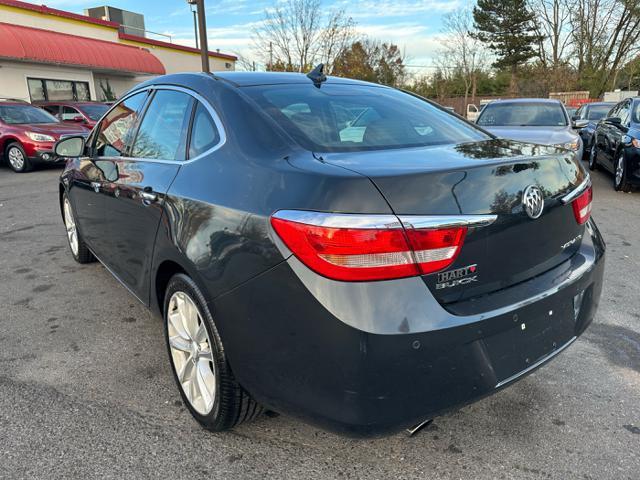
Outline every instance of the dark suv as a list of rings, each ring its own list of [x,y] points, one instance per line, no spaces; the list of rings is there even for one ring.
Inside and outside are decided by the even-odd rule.
[[[56,141],[63,137],[73,135],[87,135],[87,130],[78,125],[71,125],[63,123],[44,110],[27,103],[19,101],[0,101],[0,153],[10,168],[19,173],[29,171],[36,163],[55,163],[62,160],[54,154],[53,147]]]
[[[48,102],[34,102],[34,104],[43,108],[63,122],[76,123],[82,126],[86,129],[91,130],[109,108],[108,104],[97,102],[87,102],[65,101],[54,102],[50,101]]]

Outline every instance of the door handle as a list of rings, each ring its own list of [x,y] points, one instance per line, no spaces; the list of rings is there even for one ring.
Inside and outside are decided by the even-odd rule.
[[[146,203],[151,203],[157,201],[158,197],[159,196],[148,187],[147,187],[141,191],[139,195],[143,200]]]

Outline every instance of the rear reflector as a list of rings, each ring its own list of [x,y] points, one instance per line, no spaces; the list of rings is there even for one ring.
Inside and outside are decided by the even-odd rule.
[[[591,185],[585,191],[572,202],[572,205],[575,218],[578,224],[583,224],[587,222],[590,217],[591,212],[592,208],[592,201],[593,195]]]
[[[271,219],[271,224],[278,235],[295,256],[310,269],[328,278],[344,281],[360,281],[383,280],[407,277],[436,272],[452,265],[462,246],[467,228],[461,227],[418,229],[400,224],[396,217],[387,215],[374,216],[344,215],[333,216],[329,214],[296,212],[288,217],[287,212],[277,212]]]

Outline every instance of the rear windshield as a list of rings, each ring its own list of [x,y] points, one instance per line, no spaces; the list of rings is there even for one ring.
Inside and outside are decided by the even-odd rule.
[[[96,121],[100,119],[103,115],[110,107],[107,105],[98,104],[94,105],[83,105],[78,108],[88,117],[92,120]]]
[[[560,103],[526,102],[519,103],[507,102],[504,103],[500,102],[487,105],[477,120],[478,125],[490,127],[497,126],[567,126],[568,122],[563,109]]]
[[[453,115],[434,106],[423,100],[397,90],[372,86],[352,85],[335,85],[325,84],[318,88],[310,85],[280,85],[247,87],[243,90],[257,102],[264,111],[294,137],[296,141],[309,150],[329,152],[354,151],[464,143],[488,139],[487,135]]]
[[[598,120],[605,117],[608,113],[613,107],[615,105],[593,105],[588,108],[587,115],[587,120]]]
[[[50,114],[44,110],[30,105],[0,105],[0,120],[7,124],[28,124],[51,123],[58,123],[58,120]]]

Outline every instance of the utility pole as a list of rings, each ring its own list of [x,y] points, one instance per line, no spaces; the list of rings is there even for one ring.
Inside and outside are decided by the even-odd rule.
[[[186,0],[191,5],[196,5],[198,23],[199,45],[201,53],[202,67],[202,71],[206,73],[210,73],[207,36],[205,12],[204,0]]]

